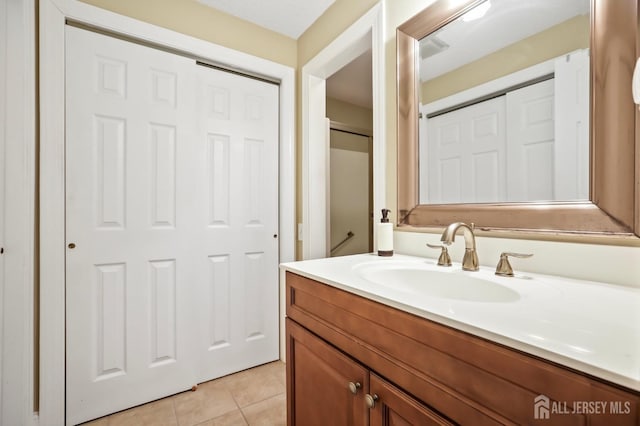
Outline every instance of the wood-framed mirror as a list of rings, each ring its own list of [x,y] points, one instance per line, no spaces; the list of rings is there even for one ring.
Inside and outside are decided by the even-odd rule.
[[[633,102],[631,84],[633,71],[638,52],[638,13],[639,5],[637,0],[592,0],[589,4],[589,89],[588,111],[590,131],[587,136],[588,152],[588,200],[567,201],[486,202],[480,203],[464,202],[452,204],[439,203],[421,204],[421,186],[419,156],[419,101],[420,81],[419,72],[420,40],[444,27],[485,2],[484,0],[438,0],[397,28],[397,93],[398,187],[397,222],[400,230],[418,230],[424,228],[441,228],[456,221],[473,222],[479,230],[511,237],[572,239],[576,236],[605,237],[607,241],[635,241],[640,234],[640,144],[636,129],[640,116]]]

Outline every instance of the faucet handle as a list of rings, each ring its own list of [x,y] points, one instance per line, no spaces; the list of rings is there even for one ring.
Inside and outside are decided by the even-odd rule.
[[[504,252],[500,254],[500,259],[497,265],[495,273],[496,275],[505,276],[513,276],[513,270],[509,262],[508,258],[509,256],[519,258],[528,258],[533,256],[533,254],[527,254],[508,252]]]
[[[439,245],[427,243],[427,246],[431,248],[436,249],[440,248],[441,249],[441,253],[438,259],[438,263],[436,263],[440,266],[451,266],[452,264],[450,256],[446,245]]]

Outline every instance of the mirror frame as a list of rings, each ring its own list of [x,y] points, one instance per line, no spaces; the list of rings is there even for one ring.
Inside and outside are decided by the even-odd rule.
[[[590,201],[474,204],[419,205],[418,154],[418,41],[480,4],[483,0],[438,0],[397,28],[397,218],[398,230],[418,231],[426,227],[444,227],[453,222],[473,222],[479,230],[514,238],[569,239],[573,235],[600,237],[613,237],[617,241],[626,238],[636,238],[640,233],[640,144],[635,124],[640,123],[640,113],[633,102],[631,81],[638,51],[638,0],[591,0],[590,63]]]

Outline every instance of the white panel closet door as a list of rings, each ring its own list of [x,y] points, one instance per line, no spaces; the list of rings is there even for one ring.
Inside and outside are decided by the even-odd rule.
[[[559,200],[589,200],[589,135],[590,131],[589,118],[589,49],[584,49],[567,54],[555,60],[555,73],[554,80],[555,102],[554,106],[555,116],[555,149],[554,153],[555,165],[554,171],[555,197]]]
[[[199,373],[200,382],[278,359],[279,354],[278,289],[278,86],[203,66],[197,66],[197,76],[200,125],[198,151],[202,167],[198,180],[204,193],[195,209],[205,214],[198,222],[199,242],[205,255],[201,260],[204,271],[199,281],[204,309],[200,309],[201,332],[198,343],[198,354],[202,361]]]
[[[187,95],[195,92],[192,79],[184,77],[195,64],[188,59],[72,27],[67,27],[66,219],[67,245],[66,267],[67,381],[67,423],[74,424],[190,388],[198,380],[192,365],[197,361],[193,348],[195,316],[198,254],[191,242],[199,236],[192,218],[194,170],[190,165],[198,159],[189,141],[194,139],[195,111]]]
[[[256,81],[232,75],[243,82],[205,84],[207,78],[225,80],[225,73],[196,66],[193,60],[67,26],[67,144],[66,149],[67,243],[76,245],[67,249],[67,423],[74,424],[184,390],[199,382],[278,358],[277,272],[277,157],[278,95],[276,86],[260,82],[271,89],[269,103],[248,89]],[[233,103],[236,96],[245,100],[244,113],[250,117],[230,131],[222,126],[207,128],[206,114],[224,111],[225,96]],[[269,123],[266,139],[258,123],[262,114]],[[205,98],[210,85],[216,88],[212,93],[226,95]],[[224,347],[232,348],[228,356],[219,355]]]
[[[504,95],[496,98],[485,101],[431,118],[426,119],[427,145],[428,190],[426,195],[428,203],[466,203],[500,201],[505,199],[505,152],[506,136]]]

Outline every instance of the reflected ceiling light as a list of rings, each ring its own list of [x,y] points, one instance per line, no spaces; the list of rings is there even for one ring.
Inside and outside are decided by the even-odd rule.
[[[470,22],[482,18],[487,12],[490,8],[492,3],[488,0],[487,1],[479,5],[463,15],[461,19],[465,22]]]

